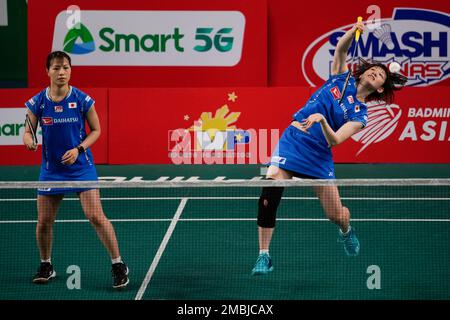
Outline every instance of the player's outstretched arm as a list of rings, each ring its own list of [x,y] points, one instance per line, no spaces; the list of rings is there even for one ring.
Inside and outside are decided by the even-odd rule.
[[[356,30],[360,30],[362,34],[364,27],[363,22],[358,22],[341,37],[337,43],[333,59],[331,73],[333,75],[342,73],[347,72],[348,68],[346,62],[347,58],[347,54],[351,44],[356,32]]]

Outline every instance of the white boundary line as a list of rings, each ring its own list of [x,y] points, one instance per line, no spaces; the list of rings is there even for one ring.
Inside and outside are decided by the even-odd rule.
[[[393,198],[395,197],[341,197],[342,200],[355,200],[380,201],[378,200],[387,201],[450,201],[450,197],[439,197],[435,198],[423,197],[417,198],[399,197]],[[186,197],[120,197],[114,198],[101,198],[102,201],[135,200],[180,200]],[[188,197],[189,200],[255,200],[259,199],[259,197]],[[0,199],[0,202],[36,201],[36,198],[26,198],[22,199],[18,198],[13,198],[9,199]],[[282,200],[318,200],[318,197],[282,197]],[[62,200],[71,201],[79,201],[79,198],[65,198]]]
[[[432,218],[354,218],[350,221],[367,222],[450,222],[450,219]],[[188,222],[220,221],[256,221],[256,218],[178,218],[175,223],[179,221]],[[126,219],[108,219],[112,222],[166,222],[170,221],[174,222],[175,217],[171,219],[170,218]],[[277,218],[277,221],[330,221],[326,218]],[[18,224],[37,223],[37,220],[11,220],[7,221],[0,221],[0,224]],[[86,219],[82,219],[78,220],[56,220],[55,223],[85,223],[90,222]]]
[[[436,179],[425,179],[421,178],[415,179],[338,179],[298,179],[276,180],[267,180],[262,177],[257,177],[257,179],[236,179],[224,180],[225,176],[219,179],[209,180],[182,180],[162,181],[158,180],[136,181],[118,181],[114,182],[108,181],[13,181],[0,181],[0,189],[23,189],[46,188],[150,188],[183,188],[226,187],[238,187],[242,188],[253,187],[288,187],[295,186],[299,187],[314,186],[400,186],[450,186],[450,178]]]
[[[137,293],[135,300],[141,300],[147,286],[150,281],[162,255],[172,234],[188,200],[188,198],[182,198],[180,203],[166,233],[152,262],[140,288]]]

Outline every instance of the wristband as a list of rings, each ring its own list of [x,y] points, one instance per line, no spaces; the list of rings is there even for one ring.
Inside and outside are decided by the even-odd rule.
[[[85,148],[81,145],[80,145],[78,146],[77,147],[78,153],[80,154],[85,152]]]

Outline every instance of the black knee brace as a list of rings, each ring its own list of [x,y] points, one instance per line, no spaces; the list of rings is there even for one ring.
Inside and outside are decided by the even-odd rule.
[[[257,222],[258,226],[265,228],[274,228],[276,219],[276,212],[282,196],[285,187],[263,187],[261,197],[260,195],[258,206],[258,215]]]

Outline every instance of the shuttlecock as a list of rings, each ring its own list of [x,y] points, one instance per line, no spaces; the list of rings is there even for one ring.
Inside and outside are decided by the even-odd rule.
[[[398,73],[401,69],[401,68],[400,64],[396,62],[391,62],[393,63],[390,63],[389,67],[389,71],[392,73]]]
[[[392,40],[391,33],[391,26],[388,24],[384,24],[379,27],[373,31],[374,36],[387,46],[388,49],[392,50],[396,47],[395,46]]]

